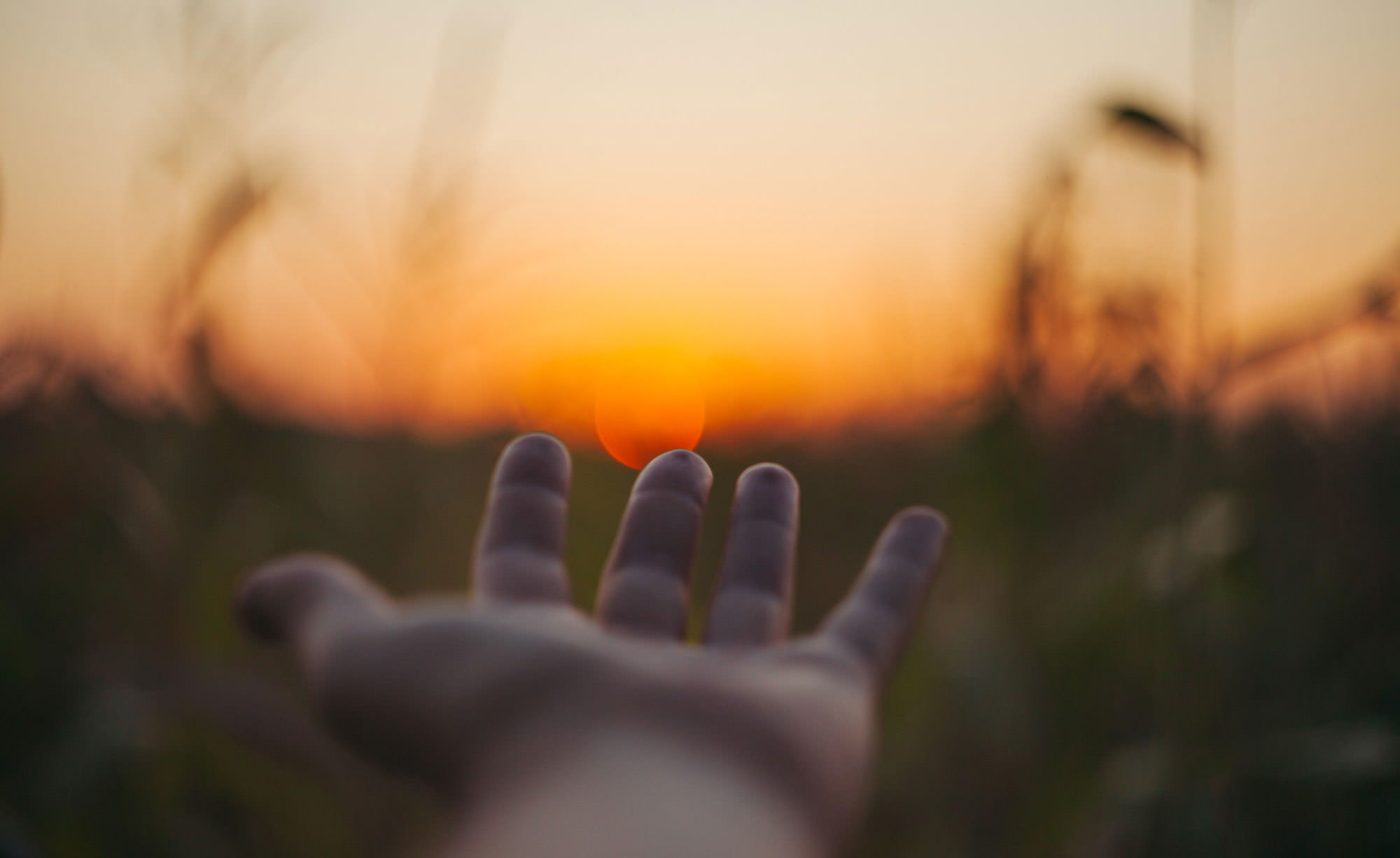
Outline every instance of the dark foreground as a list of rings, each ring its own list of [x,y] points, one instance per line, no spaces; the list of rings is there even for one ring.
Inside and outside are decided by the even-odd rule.
[[[696,590],[702,605],[719,549],[716,538],[738,470],[757,459],[777,459],[795,471],[805,490],[797,627],[806,629],[844,590],[885,517],[909,502],[940,505],[954,522],[953,554],[890,695],[876,801],[858,854],[871,856],[1218,855],[1400,855],[1400,410],[1373,413],[1327,435],[1280,417],[1228,436],[1108,403],[1067,429],[1036,429],[1012,408],[992,408],[969,428],[931,440],[853,437],[806,449],[772,447],[709,455],[717,480]],[[242,640],[229,615],[229,597],[247,567],[285,550],[312,547],[346,554],[397,593],[460,589],[490,465],[504,437],[438,447],[400,438],[356,439],[262,424],[232,412],[198,427],[179,420],[137,421],[86,398],[0,415],[0,856],[382,856],[406,853],[432,830],[428,803],[413,787],[378,778],[317,733],[284,663]],[[594,454],[578,454],[570,553],[578,600],[589,600],[632,474]]]

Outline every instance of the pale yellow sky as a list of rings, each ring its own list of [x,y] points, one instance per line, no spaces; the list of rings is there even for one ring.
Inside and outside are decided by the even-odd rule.
[[[415,153],[478,177],[482,257],[492,273],[492,291],[454,298],[467,322],[439,333],[464,339],[447,378],[473,378],[453,414],[492,413],[544,342],[584,352],[641,324],[748,356],[766,344],[782,379],[881,361],[882,333],[871,334],[870,313],[903,313],[923,366],[952,366],[959,349],[978,340],[1006,249],[1046,146],[1068,134],[1078,113],[1107,91],[1143,93],[1184,115],[1191,109],[1191,2],[993,0],[986,2],[786,0],[495,0],[329,0],[309,9],[307,28],[276,67],[275,84],[248,104],[249,145],[295,166],[299,189],[211,296],[259,383],[302,390],[307,379],[285,367],[289,353],[324,367],[315,383],[346,395],[388,352],[349,361],[343,339],[370,330],[402,275],[394,253],[402,189]],[[150,29],[154,12],[175,3],[0,0],[0,163],[5,183],[5,228],[0,240],[0,333],[37,317],[87,331],[118,350],[146,336],[162,242],[182,213],[151,177],[151,150],[178,85]],[[1400,238],[1400,4],[1390,0],[1254,0],[1239,6],[1235,137],[1235,319],[1246,322],[1288,312],[1351,282]],[[1182,175],[1123,192],[1137,232],[1128,249],[1166,271],[1186,271],[1189,198]],[[859,342],[860,356],[816,358],[835,341]],[[889,302],[871,283],[889,277],[911,285]],[[247,20],[290,3],[247,2]]]

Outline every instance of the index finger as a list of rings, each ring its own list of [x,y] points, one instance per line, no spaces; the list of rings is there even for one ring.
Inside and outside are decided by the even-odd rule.
[[[569,453],[557,439],[545,434],[532,434],[515,439],[501,455],[495,470],[475,554],[473,574],[476,594],[484,599],[562,603],[569,600],[569,587],[563,559],[568,493],[571,476]]]

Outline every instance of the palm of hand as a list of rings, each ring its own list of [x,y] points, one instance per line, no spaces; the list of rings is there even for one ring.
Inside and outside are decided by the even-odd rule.
[[[885,529],[855,590],[814,636],[787,643],[797,516],[797,484],[785,470],[767,464],[746,471],[737,489],[723,568],[701,647],[684,645],[689,570],[710,481],[709,470],[697,456],[678,451],[656,459],[639,477],[599,590],[596,623],[570,605],[562,554],[569,457],[556,440],[529,435],[509,447],[498,466],[477,549],[472,603],[431,602],[395,604],[339,560],[306,555],[283,559],[256,573],[244,588],[240,608],[249,627],[265,638],[293,643],[326,721],[344,741],[368,757],[456,793],[490,786],[600,733],[649,729],[697,743],[771,779],[823,824],[840,829],[855,813],[871,756],[875,692],[915,617],[942,547],[945,527],[936,513],[905,511]]]

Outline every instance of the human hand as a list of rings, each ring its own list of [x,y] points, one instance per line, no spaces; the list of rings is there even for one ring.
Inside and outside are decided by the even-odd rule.
[[[685,644],[689,575],[712,475],[701,457],[679,450],[657,457],[638,477],[599,589],[596,622],[572,607],[562,556],[570,462],[560,442],[535,434],[512,442],[498,463],[476,548],[471,599],[395,602],[335,558],[303,554],[273,562],[250,577],[238,598],[239,615],[254,635],[292,646],[310,685],[316,705],[332,731],[360,754],[466,799],[525,781],[601,736],[647,734],[727,760],[790,802],[826,843],[842,839],[859,814],[873,756],[876,696],[922,606],[943,546],[947,526],[935,512],[916,508],[899,513],[882,534],[853,590],[812,636],[788,641],[799,493],[794,477],[777,465],[755,465],[739,479],[719,581],[700,646]]]

